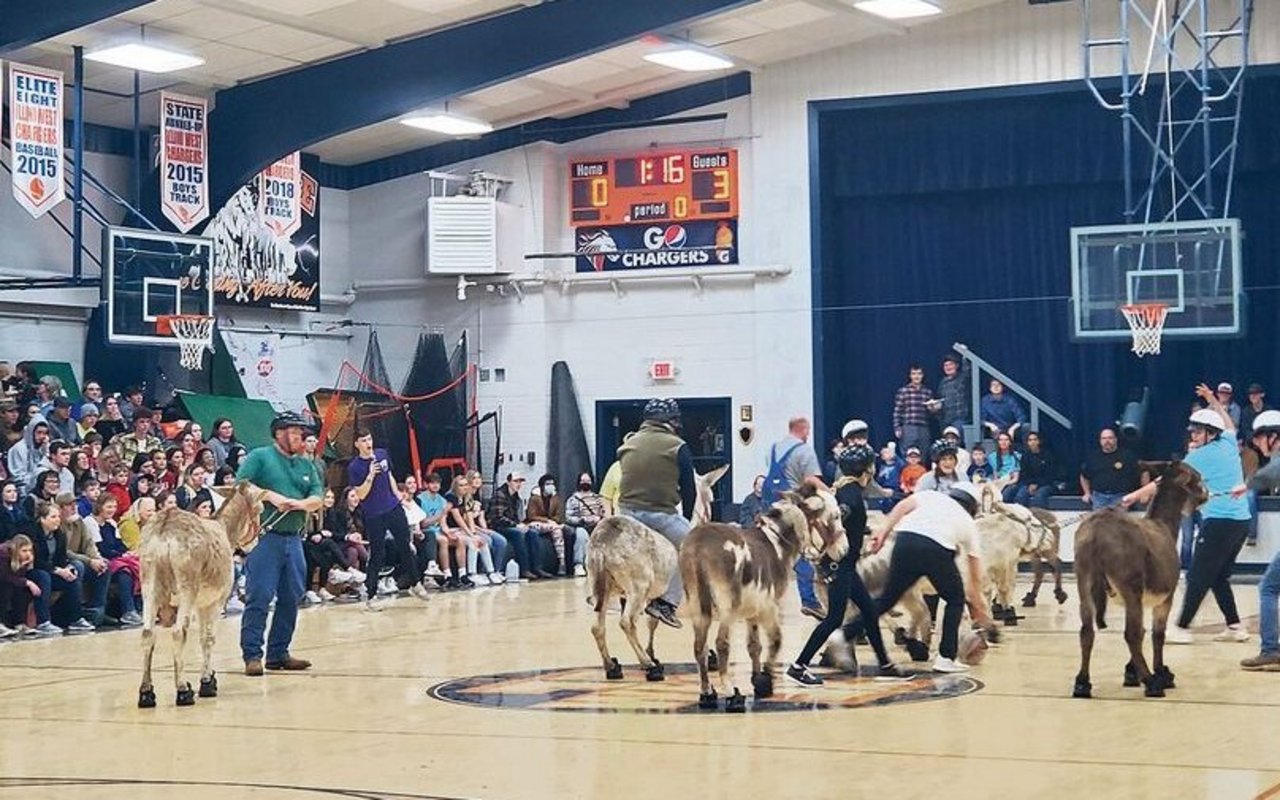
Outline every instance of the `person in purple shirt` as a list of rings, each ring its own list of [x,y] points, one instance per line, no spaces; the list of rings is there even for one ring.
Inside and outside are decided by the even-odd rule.
[[[425,601],[429,595],[416,571],[410,543],[410,532],[407,519],[391,478],[391,462],[385,450],[374,448],[372,433],[368,431],[359,431],[355,443],[357,454],[348,465],[348,485],[354,488],[359,498],[365,524],[365,535],[369,542],[370,556],[366,574],[366,611],[381,611],[384,607],[377,602],[377,591],[380,571],[386,560],[386,539],[389,532],[392,537],[398,554],[395,577],[398,587],[408,587],[414,596]]]

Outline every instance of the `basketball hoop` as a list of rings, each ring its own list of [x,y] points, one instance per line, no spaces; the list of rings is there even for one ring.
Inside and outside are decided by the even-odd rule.
[[[202,354],[206,348],[212,351],[211,337],[214,317],[210,315],[165,315],[157,318],[156,329],[160,335],[171,335],[180,345],[180,365],[186,370],[200,370],[202,366]]]
[[[1163,328],[1169,307],[1164,303],[1124,304],[1119,308],[1131,328],[1133,339],[1132,352],[1141,357],[1150,354],[1155,355],[1161,353],[1161,341]]]

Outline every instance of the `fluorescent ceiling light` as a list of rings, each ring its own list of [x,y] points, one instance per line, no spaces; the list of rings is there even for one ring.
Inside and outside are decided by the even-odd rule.
[[[198,56],[174,51],[144,43],[135,42],[109,47],[88,53],[84,57],[93,61],[150,73],[166,73],[203,65],[206,61]]]
[[[732,68],[735,64],[732,60],[708,50],[694,47],[677,47],[654,51],[643,56],[645,60],[673,69],[691,72],[713,71]]]
[[[942,13],[941,9],[930,0],[858,0],[852,4],[857,9],[878,16],[890,19],[906,19],[930,16]]]
[[[417,115],[400,119],[401,123],[413,127],[454,136],[467,136],[484,134],[492,131],[494,126],[485,122],[444,113]]]

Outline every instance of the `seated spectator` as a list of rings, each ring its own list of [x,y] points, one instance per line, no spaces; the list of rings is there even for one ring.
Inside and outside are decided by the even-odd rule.
[[[201,489],[194,497],[189,506],[188,511],[203,519],[211,519],[214,515],[214,508],[212,496],[208,489]]]
[[[90,431],[83,439],[82,448],[88,457],[88,467],[96,475],[99,467],[98,460],[105,446],[105,443],[102,436],[95,431]]]
[[[575,536],[574,551],[574,574],[579,577],[586,576],[584,564],[586,544],[595,527],[608,515],[603,498],[593,490],[594,482],[592,475],[588,472],[582,472],[578,478],[577,489],[566,501],[564,514],[566,523],[574,529]]]
[[[136,385],[128,385],[121,394],[120,409],[122,416],[132,423],[138,411],[146,411],[147,420],[151,419],[150,409],[145,408],[142,389]]]
[[[225,465],[231,467],[234,471],[238,472],[242,460],[247,454],[247,450],[242,444],[235,444],[230,447]]]
[[[47,453],[49,441],[49,431],[48,424],[42,416],[37,414],[30,417],[24,430],[23,439],[10,448],[7,458],[7,467],[10,479],[14,481],[24,493],[29,485],[33,483],[36,475],[39,471],[38,465],[44,460]]]
[[[341,543],[335,539],[334,533],[323,524],[335,504],[335,495],[332,489],[326,489],[323,499],[324,514],[311,515],[309,533],[304,542],[304,554],[307,566],[307,586],[306,601],[316,603],[334,600],[336,596],[327,589],[332,584],[349,585],[355,577],[348,571],[347,556]]]
[[[368,541],[365,539],[363,515],[359,507],[360,499],[356,487],[347,487],[342,494],[344,503],[327,511],[324,523],[325,528],[331,531],[344,547],[345,562],[352,568],[364,569],[369,559]]]
[[[906,466],[902,468],[899,478],[899,489],[904,494],[910,494],[915,491],[917,482],[928,470],[922,463],[922,456],[919,448],[912,446],[906,450]]]
[[[176,501],[179,508],[195,512],[190,507],[198,493],[206,490],[206,473],[203,466],[193,463],[184,470],[182,483],[175,491]]]
[[[186,455],[181,447],[173,446],[164,451],[165,466],[163,472],[157,464],[157,483],[164,490],[173,492],[182,484],[184,471],[187,465]]]
[[[968,476],[968,469],[972,462],[969,450],[964,447],[960,430],[953,426],[948,426],[943,430],[942,439],[955,446],[957,459],[956,470],[957,474],[963,476]]]
[[[467,542],[467,560],[466,571],[458,577],[458,583],[466,588],[473,588],[479,581],[488,584],[497,584],[505,580],[505,576],[499,579],[490,547],[493,531],[479,526],[480,514],[472,482],[465,474],[454,477],[452,490],[447,498],[450,506],[449,519],[450,527],[458,530]],[[478,567],[483,567],[483,575],[478,571]]]
[[[994,474],[992,467],[988,461],[987,453],[981,444],[974,446],[970,452],[971,463],[966,473],[971,482],[978,483],[991,480]]]
[[[442,532],[441,523],[448,510],[443,496],[440,492],[441,478],[437,473],[427,473],[424,479],[425,489],[415,496],[415,501],[425,517],[420,524],[421,545],[420,572],[425,575],[429,575],[434,580],[443,580],[443,574],[439,565],[438,545]]]
[[[526,478],[519,471],[508,472],[505,482],[494,490],[487,519],[509,540],[514,559],[519,567],[521,579],[529,581],[552,576],[543,569],[539,535],[526,524],[526,504],[521,494]],[[438,541],[439,548],[443,548],[452,540],[446,536]],[[448,571],[447,560],[442,560],[441,567]],[[441,549],[441,559],[447,559],[446,551]]]
[[[71,403],[67,398],[59,396],[53,403],[52,409],[47,419],[50,430],[51,438],[59,439],[73,446],[77,446],[82,442],[77,423],[71,417]]]
[[[91,530],[78,511],[76,498],[67,492],[56,497],[61,519],[61,528],[66,541],[66,551],[73,567],[81,577],[87,604],[83,610],[86,617],[95,628],[101,626],[105,620],[105,604],[109,583],[108,562],[100,556],[95,541],[95,534],[101,535],[96,526]]]
[[[498,583],[505,582],[505,569],[507,562],[508,542],[504,536],[489,526],[483,504],[481,500],[484,482],[481,473],[477,470],[467,470],[466,477],[470,484],[474,503],[471,510],[473,521],[477,530],[485,533],[489,539],[489,547],[496,567]],[[490,582],[493,583],[495,575],[490,574]]]
[[[441,533],[437,540],[437,555],[445,578],[441,588],[446,591],[474,588],[475,584],[467,574],[467,557],[470,535],[458,520],[461,512],[455,508],[455,503],[460,502],[452,489],[443,495],[447,511],[441,521]],[[453,486],[458,487],[461,476],[454,476]]]
[[[122,516],[118,528],[114,520],[117,510],[114,496],[104,493],[95,505],[91,523],[96,525],[100,536],[98,547],[100,555],[107,560],[111,586],[115,586],[121,626],[138,627],[144,622],[138,611],[137,599],[141,589],[140,576],[140,563],[135,551],[141,537],[140,531],[156,514],[155,500],[147,496],[133,503],[129,511]]]
[[[1264,388],[1261,384],[1254,382],[1247,389],[1248,402],[1242,409],[1240,418],[1239,435],[1242,440],[1247,443],[1251,442],[1253,430],[1253,423],[1258,414],[1271,409],[1270,405],[1265,402],[1266,393]],[[4,405],[0,403],[0,411]]]
[[[215,485],[216,473],[219,468],[216,462],[216,458],[212,450],[207,447],[202,447],[197,450],[191,463],[196,464],[202,467],[205,473],[205,486],[211,486]],[[323,464],[319,474],[324,475]]]
[[[134,472],[138,472],[135,459],[139,454],[149,454],[162,446],[159,439],[151,433],[152,427],[152,415],[150,410],[144,407],[138,407],[131,417],[132,428],[130,432],[115,437],[113,443],[117,446],[122,460],[126,463],[134,463]]]
[[[213,486],[226,487],[235,486],[237,482],[235,470],[228,466],[223,465],[216,470],[214,475]]]
[[[739,515],[738,522],[741,526],[746,527],[753,525],[757,516],[766,510],[766,506],[763,500],[762,493],[765,477],[764,475],[758,475],[754,478],[752,491],[742,501],[739,506]]]
[[[1233,399],[1233,386],[1228,382],[1220,382],[1217,387],[1215,393],[1218,401],[1223,406],[1231,420],[1236,430],[1240,430],[1241,414],[1241,408]]]
[[[94,430],[101,434],[104,440],[109,442],[117,436],[124,434],[130,427],[122,413],[119,399],[115,397],[105,397],[100,408],[101,414],[93,426]]]
[[[621,492],[621,481],[622,473],[620,460],[616,460],[606,472],[600,487],[600,494],[605,501],[610,515],[619,514],[619,500]]]
[[[1011,440],[1016,438],[1020,427],[1026,424],[1027,419],[1025,411],[1019,401],[1006,392],[1002,381],[993,378],[989,385],[990,392],[981,399],[980,408],[982,425],[992,438],[996,438],[1000,433],[1007,433]]]
[[[940,440],[933,445],[931,451],[934,467],[916,482],[915,491],[947,491],[961,480],[958,470],[957,448],[955,444],[948,440]]]
[[[157,489],[151,476],[145,472],[138,475],[131,480],[130,489],[131,500],[136,501],[143,497],[154,497]]]
[[[0,544],[0,622],[4,627],[0,635],[7,639],[16,633],[49,636],[58,635],[62,631],[54,629],[47,616],[47,609],[43,621],[38,607],[34,610],[38,623],[46,627],[28,630],[26,622],[42,589],[29,577],[34,565],[34,547],[31,538],[24,534],[18,534],[10,540]]]
[[[73,449],[71,452],[68,468],[73,476],[74,485],[78,485],[81,478],[86,475],[93,476],[93,471],[89,452],[82,447]]]
[[[162,489],[156,492],[155,497],[157,512],[164,511],[173,508],[178,508],[177,500],[177,496],[175,492]]]
[[[1047,501],[1053,490],[1053,485],[1057,478],[1057,465],[1047,451],[1043,449],[1041,438],[1037,431],[1027,431],[1024,451],[1021,455],[1020,468],[1015,501],[1025,506],[1043,508],[1047,507]]]
[[[996,447],[990,458],[994,480],[1006,479],[1008,483],[1002,491],[1002,497],[1005,502],[1013,503],[1017,492],[1017,483],[1020,475],[1021,457],[1014,448],[1011,434],[1002,431],[996,438]]]
[[[118,465],[112,471],[109,482],[106,486],[104,491],[117,499],[117,509],[116,518],[128,511],[133,501],[130,489],[131,474],[126,466]]]
[[[48,455],[37,464],[37,476],[45,471],[53,471],[59,478],[60,491],[73,492],[75,487],[75,476],[70,468],[73,452],[72,446],[61,440],[55,440],[49,443]],[[28,491],[33,491],[36,487],[35,477],[27,487]]]
[[[21,420],[20,410],[16,402],[6,397],[0,401],[0,453],[7,453],[11,447],[22,440],[25,427]]]
[[[896,446],[891,441],[881,449],[876,465],[876,483],[895,492],[901,485],[901,474],[906,464],[896,453]]]
[[[213,453],[219,467],[226,465],[231,448],[238,443],[235,438],[234,424],[227,418],[218,418],[213,421],[211,436],[206,444]]]
[[[97,405],[90,402],[82,404],[79,408],[79,416],[76,429],[82,443],[87,434],[96,432],[96,425],[100,417],[100,411]]]
[[[37,527],[38,517],[36,510],[37,504],[41,502],[53,503],[57,495],[61,492],[60,483],[57,472],[48,470],[37,473],[37,484],[33,491],[24,498],[22,504],[29,518],[34,522],[30,532],[38,541],[38,532]]]
[[[549,539],[555,554],[556,574],[565,577],[575,573],[573,567],[581,566],[581,562],[571,564],[576,556],[574,545],[577,533],[564,522],[564,504],[557,492],[557,480],[554,475],[545,474],[538,479],[537,489],[531,492],[525,520],[530,527]]]
[[[82,519],[91,515],[93,504],[101,494],[103,490],[97,478],[90,474],[77,481],[77,513]]]
[[[83,577],[72,565],[67,553],[66,537],[61,528],[61,514],[56,504],[42,501],[36,505],[35,514],[38,535],[34,538],[35,562],[29,577],[42,591],[36,599],[37,619],[43,618],[50,632],[91,633],[95,629],[83,616],[82,600],[83,594]]]

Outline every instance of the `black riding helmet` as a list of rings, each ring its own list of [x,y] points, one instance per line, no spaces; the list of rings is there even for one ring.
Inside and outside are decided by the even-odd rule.
[[[666,423],[672,423],[680,420],[680,409],[676,400],[668,398],[654,398],[647,401],[644,407],[643,416],[644,420]]]
[[[874,465],[875,453],[867,444],[855,444],[843,449],[837,457],[837,464],[842,474],[852,477],[856,477],[867,471]]]
[[[279,414],[273,418],[270,427],[270,431],[273,436],[280,430],[292,427],[297,427],[302,429],[306,432],[311,432],[315,429],[312,422],[306,418],[292,411],[287,411]]]

